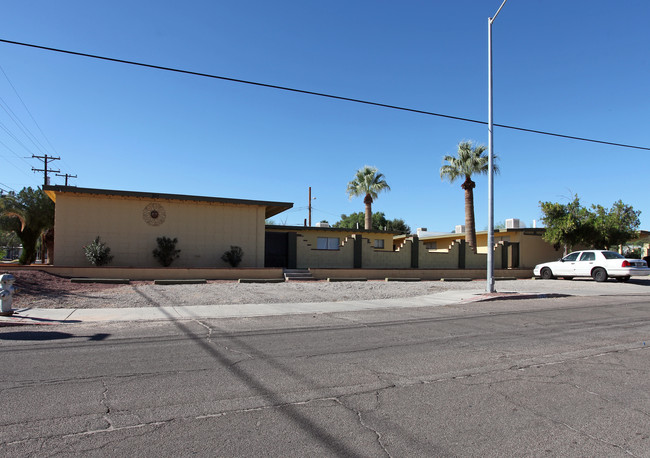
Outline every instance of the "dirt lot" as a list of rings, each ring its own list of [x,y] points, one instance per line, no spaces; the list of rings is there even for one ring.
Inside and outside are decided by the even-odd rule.
[[[210,305],[225,304],[310,302],[376,299],[419,296],[458,287],[449,283],[433,282],[403,283],[389,283],[378,281],[343,283],[330,283],[322,281],[296,282],[265,284],[240,284],[234,281],[210,281],[206,284],[184,285],[154,285],[152,281],[133,281],[128,285],[117,285],[93,283],[72,283],[69,279],[40,271],[28,270],[17,270],[12,272],[16,279],[15,286],[20,289],[15,296],[13,304],[14,308],[58,308],[153,307],[163,305]]]
[[[50,274],[45,272],[32,270],[18,271],[12,270],[11,272],[16,279],[14,286],[19,289],[13,300],[14,308],[29,306],[34,302],[47,298],[57,302],[70,296],[90,294],[103,291],[111,290],[123,285],[72,283],[69,279]]]
[[[128,285],[86,284],[72,283],[69,279],[34,270],[17,270],[12,272],[16,278],[15,286],[20,289],[14,299],[13,307],[17,309],[26,308],[100,308],[149,307],[191,305],[255,304],[326,302],[414,297],[452,290],[466,290],[485,291],[485,281],[457,282],[424,281],[420,282],[392,282],[376,281],[331,283],[324,281],[294,282],[263,284],[241,284],[234,281],[210,281],[206,284],[180,285],[154,285],[152,281],[133,281]],[[497,291],[502,292],[583,295],[611,295],[623,297],[630,295],[647,295],[650,287],[650,277],[637,277],[626,283],[619,283],[612,279],[606,282],[598,283],[589,278],[569,280],[497,280]]]

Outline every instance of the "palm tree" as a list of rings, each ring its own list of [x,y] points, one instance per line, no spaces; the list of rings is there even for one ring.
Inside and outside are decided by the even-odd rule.
[[[477,184],[470,177],[475,174],[487,174],[488,170],[488,156],[483,154],[486,150],[486,146],[482,145],[474,146],[473,141],[463,141],[458,144],[457,156],[446,155],[443,160],[447,163],[440,168],[440,175],[442,180],[448,179],[451,184],[459,178],[465,179],[461,186],[465,193],[465,239],[473,251],[476,252],[476,236],[474,210],[474,203],[473,190]],[[493,171],[498,174],[498,167],[493,163]],[[497,155],[493,155],[493,161],[497,159]]]
[[[54,226],[54,202],[41,190],[28,187],[22,189],[19,193],[11,192],[0,200],[0,230],[13,231],[22,242],[23,250],[19,260],[20,264],[29,264],[34,262],[37,254],[36,249],[37,242],[43,233]]]
[[[390,186],[387,183],[383,174],[378,172],[377,168],[369,166],[365,166],[356,172],[354,179],[348,183],[347,192],[350,198],[355,197],[364,196],[365,212],[365,230],[372,229],[372,203],[378,197],[378,193],[385,190],[390,190]]]

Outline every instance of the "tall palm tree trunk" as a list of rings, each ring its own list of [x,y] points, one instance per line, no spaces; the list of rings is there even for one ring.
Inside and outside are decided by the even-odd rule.
[[[465,190],[465,239],[467,243],[474,252],[476,252],[476,237],[475,224],[474,207],[473,190],[475,187],[475,183],[467,176],[465,181],[461,187]]]
[[[372,204],[373,200],[371,196],[367,194],[364,199],[365,209],[365,229],[368,230],[372,229]]]

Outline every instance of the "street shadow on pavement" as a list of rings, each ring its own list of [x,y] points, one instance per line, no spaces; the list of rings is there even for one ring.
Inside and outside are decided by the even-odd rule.
[[[239,366],[234,364],[228,357],[213,346],[205,336],[198,336],[187,326],[183,324],[180,320],[167,312],[159,302],[134,286],[133,290],[151,305],[160,309],[162,313],[166,315],[173,324],[219,363],[248,386],[267,399],[275,406],[283,406],[279,411],[298,427],[318,441],[327,449],[331,450],[336,456],[357,457],[362,456],[344,444],[335,436],[298,411],[297,407],[287,403],[281,398],[280,394],[265,386],[263,382],[247,372]],[[245,347],[250,351],[260,357],[264,357],[267,362],[291,376],[300,377],[288,368],[272,360],[257,349],[249,346],[237,339],[230,337],[231,340]],[[219,336],[229,338],[225,333]],[[211,329],[197,320],[200,324]]]
[[[70,324],[81,323],[83,320],[69,320],[65,319],[61,320],[53,319],[41,318],[29,316],[23,316],[20,314],[31,310],[31,308],[24,308],[15,310],[13,315],[10,318],[20,319],[20,324]],[[11,321],[6,321],[6,320],[2,323],[7,324],[11,324]]]
[[[111,335],[109,334],[102,333],[89,336],[81,336],[63,332],[53,331],[18,331],[16,332],[8,332],[0,333],[0,340],[11,340],[34,341],[47,341],[77,338],[88,338],[89,341],[100,341],[105,339]]]

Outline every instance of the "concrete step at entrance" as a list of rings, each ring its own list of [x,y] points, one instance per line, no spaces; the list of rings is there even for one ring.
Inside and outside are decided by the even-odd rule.
[[[285,281],[311,281],[315,280],[312,275],[309,269],[284,269],[284,273]]]

